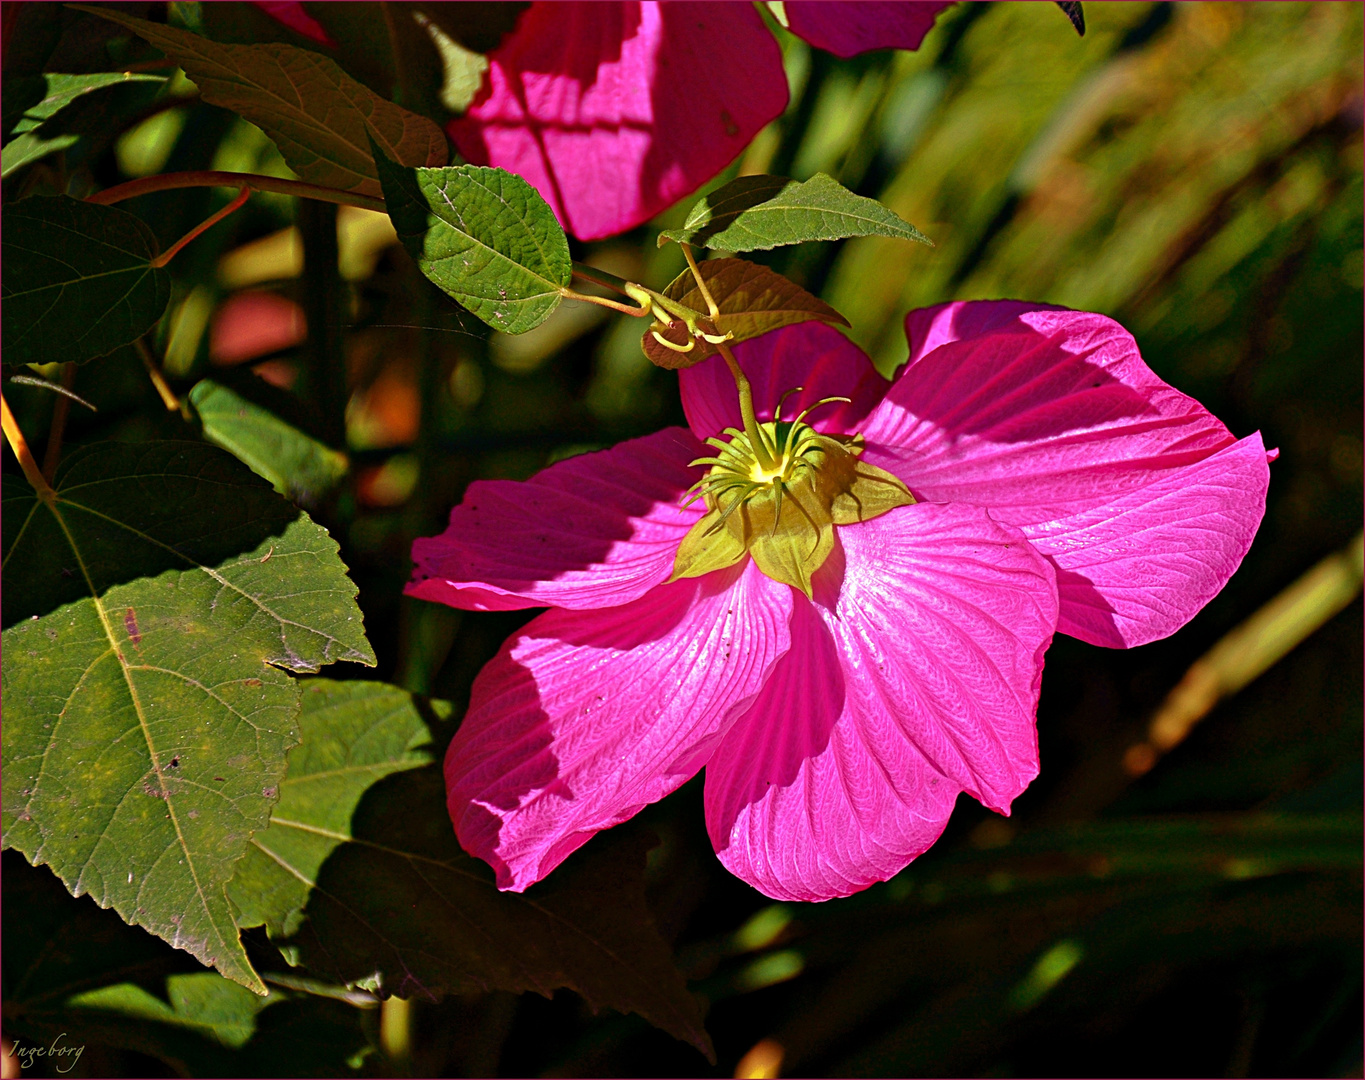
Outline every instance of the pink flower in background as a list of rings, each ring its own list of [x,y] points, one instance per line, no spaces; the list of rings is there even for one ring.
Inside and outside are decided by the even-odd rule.
[[[521,175],[537,188],[568,231],[583,240],[599,239],[638,226],[720,173],[788,103],[788,89],[780,49],[753,5],[726,0],[542,0],[532,3],[489,58],[490,66],[482,88],[465,115],[450,122],[446,130],[468,162],[500,167]],[[793,33],[844,58],[877,48],[916,49],[946,3],[867,0],[789,0],[782,9]],[[292,29],[324,45],[335,45],[302,3],[256,0],[255,5]]]
[[[447,125],[450,135],[467,161],[517,172],[537,188],[568,231],[585,240],[609,236],[639,225],[718,174],[788,103],[788,90],[780,50],[754,7],[749,3],[639,0],[606,3],[587,0],[534,2],[492,55],[484,86],[465,115]],[[793,0],[784,6],[792,32],[845,58],[873,48],[917,48],[945,3],[824,2]]]
[[[711,452],[700,440],[741,422],[732,381],[718,357],[680,374],[689,430],[675,428],[556,464],[526,482],[475,482],[441,536],[415,542],[412,595],[478,611],[550,606],[511,638],[475,681],[470,707],[445,759],[449,806],[462,845],[494,866],[501,889],[524,890],[592,836],[679,787],[705,765],[707,827],[722,863],[768,896],[806,901],[846,895],[895,874],[939,837],[960,791],[1003,813],[1038,772],[1035,713],[1045,651],[1056,628],[1102,645],[1130,646],[1174,632],[1221,588],[1247,551],[1263,512],[1269,460],[1257,434],[1237,442],[1213,415],[1151,374],[1126,331],[1103,316],[1015,302],[975,302],[929,308],[909,315],[910,360],[892,384],[879,377],[864,354],[830,327],[804,322],[734,348],[753,386],[758,419],[769,420],[783,391],[802,386],[782,410],[786,419],[832,394],[853,399],[815,412],[808,423],[829,436],[863,433],[862,462],[897,475],[917,501],[834,527],[835,544],[804,590],[765,574],[758,546],[728,567],[671,581],[680,546],[709,509],[681,504],[702,471],[688,463]]]

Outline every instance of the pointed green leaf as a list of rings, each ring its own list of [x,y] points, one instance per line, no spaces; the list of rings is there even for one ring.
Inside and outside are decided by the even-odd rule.
[[[7,177],[29,163],[74,145],[94,125],[102,121],[107,125],[109,118],[101,108],[64,111],[68,105],[94,91],[136,83],[147,84],[164,84],[166,80],[164,76],[120,72],[100,72],[80,75],[49,74],[38,79],[44,89],[42,98],[27,108],[18,119],[13,129],[16,137],[6,143],[0,155],[0,178]]]
[[[631,1011],[709,1053],[710,1047],[699,1012],[650,916],[644,897],[645,842],[634,832],[600,837],[544,881],[522,894],[498,892],[491,869],[459,850],[450,821],[439,767],[429,763],[433,728],[450,715],[450,707],[377,683],[317,681],[305,682],[299,746],[290,754],[289,771],[268,829],[256,835],[229,888],[245,925],[262,921],[274,933],[291,932],[302,964],[328,978],[403,996],[433,997],[448,991],[499,989],[550,993],[557,987],[572,987],[593,1006]]]
[[[704,197],[691,209],[682,228],[660,233],[659,246],[669,240],[720,250],[737,251],[763,250],[808,241],[879,235],[933,244],[921,232],[875,200],[856,195],[825,174],[821,173],[804,182],[773,176],[740,177]]]
[[[298,687],[284,671],[312,671],[339,659],[374,664],[351,583],[329,535],[223,451],[196,442],[140,445],[96,444],[71,453],[56,477],[56,498],[49,506],[16,481],[7,484],[6,577],[5,613],[3,822],[4,844],[53,869],[75,895],[87,894],[254,991],[265,992],[240,943],[224,888],[253,831],[266,826],[296,731]]]
[[[720,334],[733,333],[733,342],[743,341],[784,326],[814,319],[848,327],[848,322],[840,313],[787,278],[766,267],[737,258],[707,260],[699,263],[699,270],[721,314],[710,320]],[[647,357],[656,365],[671,369],[689,367],[716,353],[716,347],[703,340],[696,340],[694,348],[686,353],[678,353],[659,344],[648,329],[642,337],[642,347]],[[673,280],[664,291],[665,295],[701,312],[708,310],[690,268]],[[691,338],[679,320],[660,334],[682,346]]]
[[[204,101],[235,111],[259,127],[274,140],[289,167],[304,181],[378,197],[381,191],[366,136],[367,126],[389,157],[409,165],[441,165],[449,158],[445,136],[436,124],[387,100],[347,75],[332,59],[283,43],[224,45],[185,30],[143,20],[108,7],[71,5],[122,24],[174,59],[197,85]]]
[[[169,271],[149,265],[158,248],[152,230],[137,217],[116,207],[89,204],[64,196],[30,198],[9,205],[4,217],[3,245],[4,361],[7,365],[90,360],[129,343],[151,328],[163,314],[170,297]]]
[[[388,211],[400,239],[429,279],[484,322],[508,334],[523,333],[540,324],[556,309],[572,276],[572,264],[566,236],[549,206],[528,182],[502,169],[469,165],[436,169],[404,169],[388,160],[375,148]]]
[[[311,505],[330,490],[346,475],[349,465],[346,455],[334,450],[225,386],[210,380],[202,380],[192,388],[189,397],[201,421],[205,438],[232,453],[275,487],[276,491],[303,505]]]

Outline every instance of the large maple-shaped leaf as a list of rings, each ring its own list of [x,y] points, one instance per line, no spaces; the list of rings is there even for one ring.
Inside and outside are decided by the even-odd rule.
[[[169,271],[150,265],[158,249],[153,231],[136,216],[116,207],[90,204],[64,196],[29,198],[5,207],[3,244],[4,362],[8,365],[88,360],[130,343],[154,325],[165,310],[171,294]]]
[[[766,267],[736,257],[703,261],[698,268],[721,314],[709,320],[721,334],[731,333],[734,344],[794,323],[812,320],[847,326],[847,320],[833,308],[782,275]],[[694,340],[694,348],[683,354],[659,344],[649,329],[642,337],[642,349],[655,365],[672,369],[689,367],[717,353],[716,347],[703,339],[693,339],[680,319],[663,330],[660,335],[682,346]],[[701,313],[708,310],[691,269],[683,272],[666,287],[663,294]]]
[[[240,45],[222,44],[184,30],[140,19],[105,6],[71,5],[128,27],[174,60],[197,85],[203,100],[241,114],[272,137],[289,167],[304,181],[378,197],[381,192],[366,133],[367,126],[388,156],[406,165],[436,166],[445,164],[449,152],[444,134],[436,124],[389,101],[347,75],[332,59],[283,43]]]
[[[75,895],[89,895],[256,992],[265,992],[239,941],[224,887],[255,830],[265,827],[284,772],[286,750],[297,740],[298,686],[286,671],[310,671],[342,659],[374,664],[351,583],[329,535],[228,454],[201,443],[157,443],[142,445],[98,444],[72,452],[58,472],[53,500],[44,501],[14,479],[7,485],[5,575],[3,790],[4,844],[53,869]]]
[[[695,1004],[654,926],[645,902],[643,872],[648,841],[635,832],[601,837],[525,894],[500,893],[491,870],[459,849],[445,808],[444,785],[432,758],[432,728],[438,733],[451,708],[382,684],[317,680],[305,682],[299,736],[269,829],[256,834],[229,888],[244,926],[264,923],[274,936],[289,934],[303,964],[330,979],[405,996],[435,997],[447,991],[498,989],[548,993],[569,986],[593,1005],[632,1011],[710,1054],[710,1045]]]

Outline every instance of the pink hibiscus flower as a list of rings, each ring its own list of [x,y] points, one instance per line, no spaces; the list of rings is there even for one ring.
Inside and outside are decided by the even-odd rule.
[[[523,176],[541,193],[567,230],[585,241],[608,236],[641,224],[718,174],[788,103],[788,89],[779,47],[752,4],[704,0],[595,2],[591,0],[542,0],[532,4],[492,55],[484,84],[470,108],[447,129],[462,155],[472,163],[502,167]],[[946,3],[830,2],[791,0],[784,7],[792,32],[844,58],[875,48],[916,49]]]
[[[738,345],[734,351],[753,388],[754,416],[743,417],[726,364],[717,356],[680,374],[689,430],[674,428],[553,465],[526,482],[475,482],[441,536],[416,541],[411,595],[480,611],[549,606],[512,638],[476,679],[468,712],[445,758],[449,806],[462,846],[495,867],[499,888],[521,891],[599,831],[624,820],[706,768],[706,823],[718,856],[731,871],[775,899],[817,900],[849,894],[894,875],[940,836],[960,791],[1004,814],[1038,771],[1035,713],[1045,651],[1056,629],[1100,645],[1133,646],[1174,632],[1221,589],[1248,549],[1264,510],[1269,458],[1258,434],[1237,441],[1213,415],[1154,376],[1121,326],[1104,316],[1018,302],[958,302],[914,312],[907,319],[910,359],[891,384],[835,329],[807,322]],[[767,435],[768,464],[756,463],[751,420]],[[700,480],[707,498],[683,505]],[[783,476],[785,505],[769,479]]]

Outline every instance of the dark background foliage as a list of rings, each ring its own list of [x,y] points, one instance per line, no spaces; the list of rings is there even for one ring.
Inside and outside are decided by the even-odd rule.
[[[1244,435],[1259,429],[1282,454],[1273,467],[1267,519],[1239,574],[1190,625],[1167,640],[1124,653],[1058,638],[1048,656],[1039,720],[1043,772],[1006,821],[963,798],[943,840],[892,882],[822,905],[775,905],[721,869],[703,828],[700,779],[638,819],[659,843],[649,852],[644,886],[654,920],[704,1013],[718,1063],[633,1015],[592,1012],[583,999],[456,987],[440,1000],[377,1007],[325,978],[277,986],[271,1000],[229,1003],[213,986],[224,980],[87,899],[73,900],[47,870],[4,854],[5,1036],[21,1046],[52,1043],[86,1046],[71,1075],[1361,1075],[1361,614],[1358,553],[1342,561],[1354,598],[1260,676],[1192,724],[1171,749],[1147,745],[1148,724],[1196,659],[1332,553],[1347,549],[1361,526],[1362,102],[1360,4],[1088,4],[1082,40],[1051,5],[959,4],[941,16],[919,53],[869,53],[850,62],[783,37],[793,102],[721,180],[743,171],[807,177],[820,170],[881,201],[935,239],[935,249],[872,237],[755,255],[829,301],[853,323],[852,334],[888,373],[905,354],[901,317],[915,307],[955,298],[1013,297],[1058,303],[1114,316],[1132,331],[1154,370]],[[344,482],[323,491],[314,473],[284,477],[295,499],[340,542],[380,666],[329,675],[377,678],[454,705],[525,613],[466,614],[401,598],[412,538],[437,532],[468,481],[525,477],[552,460],[681,421],[675,374],[651,367],[638,350],[639,324],[567,304],[532,333],[510,339],[478,327],[421,277],[380,216],[264,194],[187,248],[173,263],[172,303],[153,337],[173,390],[198,402],[206,378],[337,446],[350,462]],[[207,167],[287,174],[266,136],[181,81],[104,89],[62,119],[72,140],[59,151],[5,174],[5,205],[35,193],[83,195],[134,176]],[[114,24],[75,13],[6,15],[5,121],[27,92],[22,79],[154,60],[158,54]],[[103,440],[197,439],[208,414],[165,409],[131,346],[79,369],[75,390],[100,408],[72,410],[67,447]],[[385,43],[364,33],[378,5],[347,5],[329,26],[354,77],[440,120],[441,107],[425,84],[398,88]],[[303,43],[242,5],[121,5],[223,39]],[[658,287],[683,268],[675,246],[657,250],[654,227],[573,251],[575,257]],[[126,202],[166,247],[231,194],[214,188],[164,192]],[[47,391],[6,382],[5,391],[30,441],[41,448],[54,398]],[[1237,638],[1219,655],[1233,680],[1258,674],[1255,648]],[[275,948],[261,929],[246,932],[249,955],[268,958]],[[635,852],[645,832],[592,841]],[[40,1058],[24,1071],[53,1076],[62,1062]],[[375,814],[386,793],[376,788],[356,810]],[[680,225],[689,198],[655,224]]]

